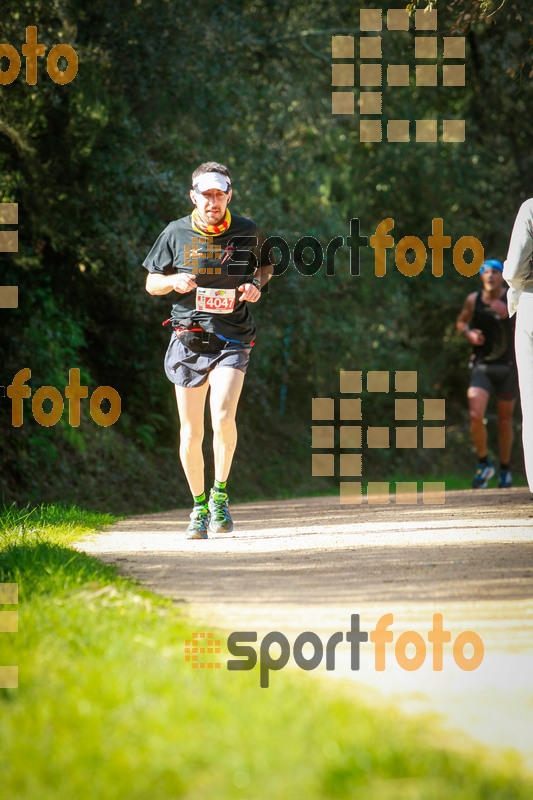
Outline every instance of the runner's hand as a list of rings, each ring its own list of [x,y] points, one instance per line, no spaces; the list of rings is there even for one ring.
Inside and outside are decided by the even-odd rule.
[[[259,289],[251,283],[245,283],[238,287],[238,291],[242,293],[239,299],[243,301],[253,302],[257,302],[261,296],[261,293]]]
[[[197,289],[196,276],[191,274],[185,273],[179,273],[176,277],[173,283],[173,290],[179,293],[187,293],[196,289]]]
[[[491,302],[490,306],[493,311],[499,315],[502,320],[508,317],[507,303],[499,299],[496,299]]]
[[[485,342],[485,338],[483,332],[479,329],[470,329],[467,334],[467,338],[469,342],[475,346],[482,346]]]

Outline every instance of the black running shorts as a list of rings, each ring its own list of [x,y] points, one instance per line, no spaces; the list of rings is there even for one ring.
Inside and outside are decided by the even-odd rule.
[[[221,351],[216,353],[197,353],[184,345],[174,331],[173,333],[164,360],[165,372],[169,380],[175,384],[185,387],[196,387],[204,384],[210,371],[219,367],[227,367],[240,370],[245,373],[248,365],[251,348],[250,344],[227,343]]]

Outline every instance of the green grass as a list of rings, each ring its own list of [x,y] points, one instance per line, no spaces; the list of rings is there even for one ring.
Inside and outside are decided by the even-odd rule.
[[[200,672],[184,662],[183,645],[196,627],[180,607],[152,594],[117,573],[115,569],[67,546],[112,518],[59,506],[19,511],[12,507],[0,516],[0,582],[19,582],[19,633],[0,635],[0,664],[19,664],[19,689],[0,690],[0,799],[5,800],[160,800],[211,798],[215,800],[273,800],[354,798],[363,800],[506,800],[533,797],[533,784],[511,755],[499,764],[477,749],[460,751],[426,719],[403,717],[393,709],[366,705],[353,688],[287,670],[276,674],[268,690],[259,688],[257,671],[232,673],[224,669]]]

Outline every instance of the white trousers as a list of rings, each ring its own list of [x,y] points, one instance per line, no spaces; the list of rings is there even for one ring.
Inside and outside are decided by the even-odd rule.
[[[523,419],[522,430],[523,445],[526,474],[530,491],[533,492],[533,293],[522,293],[519,301],[516,320],[515,344]]]

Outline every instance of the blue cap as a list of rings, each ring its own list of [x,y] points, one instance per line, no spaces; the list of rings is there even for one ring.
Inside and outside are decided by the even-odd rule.
[[[478,274],[482,274],[485,268],[490,268],[500,270],[498,271],[503,272],[503,263],[496,259],[490,259],[485,261],[484,261],[480,270]]]

